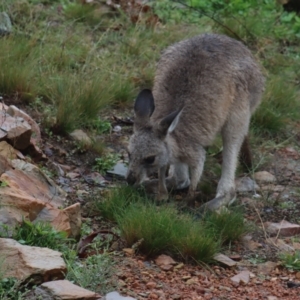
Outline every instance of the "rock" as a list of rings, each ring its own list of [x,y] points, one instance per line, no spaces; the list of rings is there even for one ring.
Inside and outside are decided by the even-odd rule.
[[[147,283],[146,286],[148,289],[152,289],[156,287],[157,285],[155,282],[151,281]]]
[[[108,293],[105,297],[101,298],[101,300],[136,300],[135,298],[129,297],[125,297],[121,296],[118,292],[112,292]]]
[[[10,116],[15,117],[20,117],[24,119],[31,127],[31,129],[33,133],[32,138],[36,141],[34,142],[39,143],[41,140],[41,134],[40,129],[38,125],[28,114],[23,111],[19,109],[15,106],[14,105],[10,105],[7,110],[7,112]]]
[[[117,133],[121,132],[122,128],[121,126],[117,125],[113,128],[113,131]]]
[[[267,300],[277,300],[279,299],[275,296],[267,296]]]
[[[266,240],[268,244],[272,245],[276,245],[279,249],[279,250],[287,252],[291,251],[289,252],[291,252],[295,250],[293,247],[285,243],[282,239],[273,238],[269,238]]]
[[[63,206],[66,195],[55,183],[41,172],[36,166],[17,159],[12,160],[10,164],[4,157],[0,155],[0,171],[3,171],[0,177],[0,181],[6,185],[0,188],[0,193],[1,205],[7,209],[0,209],[0,220],[6,225],[12,226],[22,221],[22,217],[32,221],[45,221],[50,222],[57,231],[65,231],[68,235],[73,234],[77,234],[80,229],[81,222],[79,208],[75,206],[65,210],[59,209]],[[72,225],[69,223],[72,219]],[[12,166],[16,167],[13,170]],[[7,208],[9,206],[9,212]]]
[[[74,299],[83,300],[95,300],[100,298],[100,295],[94,292],[87,290],[76,285],[67,280],[57,280],[49,282],[45,282],[35,289],[35,294],[38,299],[48,300],[57,299],[63,299],[70,300]]]
[[[22,214],[17,212],[16,210],[9,206],[0,206],[0,236],[7,237],[11,237],[13,233],[13,228],[18,224],[22,222],[22,218],[23,218]]]
[[[267,232],[271,234],[270,235],[276,236],[278,235],[287,237],[288,236],[292,236],[296,235],[300,233],[300,226],[296,224],[289,223],[288,221],[283,220],[279,223],[276,223],[266,222],[264,225]]]
[[[12,239],[8,239],[0,238],[1,267],[1,272],[3,277],[14,277],[22,281],[33,279],[35,283],[41,283],[53,279],[63,278],[67,270],[65,263],[60,252],[46,248],[25,246]]]
[[[5,135],[6,134],[5,138],[12,144],[15,149],[21,150],[25,149],[30,145],[30,141],[31,135],[32,134],[31,127],[23,118],[17,117],[12,117],[4,111],[0,111],[0,131],[2,131],[2,136],[4,131]]]
[[[0,36],[2,36],[10,34],[12,31],[12,26],[11,21],[9,15],[5,12],[0,12]]]
[[[276,268],[278,264],[275,262],[267,261],[267,262],[260,264],[257,265],[257,271],[259,274],[268,275]]]
[[[36,222],[44,222],[51,223],[51,224],[55,230],[60,231],[66,232],[68,237],[71,233],[71,226],[69,220],[68,214],[64,211],[53,207],[53,206],[46,204],[45,206],[40,212],[34,220],[34,224]]]
[[[81,218],[81,210],[80,203],[76,203],[68,207],[63,210],[67,215],[70,223],[71,231],[71,236],[76,238],[80,236],[81,230],[82,219]]]
[[[266,171],[262,171],[254,173],[254,177],[253,175],[255,181],[263,183],[272,183],[276,182],[276,177],[272,174]]]
[[[155,259],[155,263],[159,266],[166,265],[175,265],[176,263],[170,256],[164,255],[163,254],[159,256]]]
[[[28,194],[46,203],[49,203],[53,206],[57,208],[61,207],[65,204],[66,194],[62,189],[56,185],[54,181],[45,175],[39,168],[34,165],[21,160],[12,160],[12,165],[16,170],[6,172],[11,181],[14,181],[14,185],[16,185]]]
[[[245,271],[242,271],[236,275],[230,278],[230,279],[233,283],[235,285],[239,285],[240,283],[240,282],[244,284],[247,284],[249,282],[250,278],[250,272],[247,270],[243,270]]]
[[[252,240],[252,236],[248,234],[243,237],[242,238],[242,242],[244,247],[247,249],[252,251],[262,246],[261,244],[257,242]]]
[[[87,175],[83,175],[84,179],[88,182],[92,184],[98,185],[101,186],[106,186],[107,182],[103,176],[100,173],[96,172],[91,172],[91,173]]]
[[[0,144],[0,155],[1,155],[7,159],[11,160],[12,159],[16,159],[18,156],[21,157],[23,156],[22,153],[17,150],[16,150],[9,144],[5,141],[1,141]]]
[[[112,175],[117,176],[124,178],[126,177],[127,171],[128,169],[126,165],[120,162],[118,162],[113,168],[112,170],[108,170],[107,173]]]
[[[248,192],[254,192],[259,190],[260,189],[256,182],[249,177],[242,177],[244,178],[240,178],[236,179],[235,184],[236,182],[236,191],[241,193]]]
[[[87,147],[91,146],[92,142],[92,141],[88,135],[82,130],[80,129],[76,129],[78,130],[74,130],[71,134],[70,132],[70,137],[75,141],[82,145],[82,146]]]
[[[225,255],[223,254],[218,254],[214,256],[214,260],[215,260],[219,262],[224,265],[231,267],[236,265],[237,264],[236,262]]]

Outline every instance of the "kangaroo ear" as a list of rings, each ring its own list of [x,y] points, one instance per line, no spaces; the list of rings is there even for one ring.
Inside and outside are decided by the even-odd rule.
[[[159,124],[159,128],[158,128],[161,135],[165,136],[166,135],[169,133],[173,132],[178,124],[180,117],[182,113],[183,109],[178,109],[180,110],[175,111],[168,115],[163,119],[161,120]]]
[[[152,94],[151,90],[147,89],[143,89],[138,95],[135,101],[134,108],[135,113],[137,118],[140,120],[144,120],[150,118],[155,108],[153,95]]]

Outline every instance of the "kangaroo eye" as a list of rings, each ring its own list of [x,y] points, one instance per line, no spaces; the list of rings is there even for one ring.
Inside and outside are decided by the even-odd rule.
[[[155,160],[155,156],[148,156],[150,157],[146,157],[144,160],[145,163],[148,164],[153,164]]]

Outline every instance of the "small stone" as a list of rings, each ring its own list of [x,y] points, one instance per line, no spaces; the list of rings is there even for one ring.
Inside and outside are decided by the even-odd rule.
[[[243,258],[239,255],[237,254],[233,255],[230,255],[229,258],[235,261],[239,261]]]
[[[6,137],[13,146],[15,148],[19,150],[23,150],[27,148],[30,144],[30,140],[32,132],[31,130],[31,126],[22,118],[18,117],[12,117],[4,111],[0,111],[0,131],[4,132],[6,135]]]
[[[260,189],[256,182],[249,177],[242,177],[244,178],[240,178],[236,179],[236,191],[241,193],[246,192],[254,192]]]
[[[124,178],[126,177],[128,169],[126,165],[124,163],[118,162],[113,168],[112,170],[108,170],[107,173],[112,175],[117,176]]]
[[[36,143],[39,143],[41,140],[41,134],[40,129],[37,123],[26,113],[15,106],[11,104],[7,110],[7,113],[13,117],[20,117],[24,119],[31,127],[33,134],[32,138],[34,139]]]
[[[285,243],[284,240],[276,238],[268,238],[267,241],[270,245],[275,245],[282,251],[294,251],[295,249],[291,246]]]
[[[268,183],[272,183],[276,182],[276,177],[272,174],[266,171],[262,171],[254,173],[254,179],[258,182]]]
[[[111,292],[107,294],[106,295],[103,299],[102,297],[101,300],[136,300],[135,298],[129,297],[125,297],[121,296],[118,292]]]
[[[195,278],[191,278],[187,280],[186,283],[187,285],[191,285],[197,283],[198,283],[198,279],[197,281]]]
[[[226,286],[219,286],[220,291],[221,290],[225,290],[231,292],[232,290],[232,289]]]
[[[150,293],[152,294],[149,294],[149,298],[152,299],[157,299],[160,297],[156,294],[154,293]]]
[[[283,277],[280,277],[280,279],[284,281],[288,281],[289,279],[289,277],[285,277],[287,276]]]
[[[75,237],[75,238],[80,236],[81,232],[82,219],[81,218],[81,208],[80,203],[76,203],[68,207],[63,210],[67,215],[68,216],[71,229],[71,237]]]
[[[70,132],[70,136],[72,139],[80,144],[85,147],[85,146],[87,147],[91,146],[92,142],[92,141],[88,135],[82,130],[80,129],[76,129],[78,130],[74,130],[71,134]]]
[[[158,285],[154,282],[148,282],[146,285],[146,286],[148,289],[152,289],[156,287]]]
[[[123,252],[130,256],[134,255],[135,252],[134,249],[130,248],[125,248],[124,247]]]
[[[114,127],[113,130],[113,131],[117,133],[121,132],[122,128],[122,127],[118,125]]]
[[[42,299],[66,299],[70,300],[74,299],[74,300],[78,299],[93,300],[99,299],[100,295],[94,292],[87,290],[76,285],[67,280],[57,280],[53,281],[44,283],[35,289],[35,294],[38,298],[42,297]]]
[[[161,265],[160,268],[165,271],[169,271],[173,269],[175,267],[172,265]]]
[[[71,178],[69,179],[73,180],[79,177],[81,175],[78,173],[74,172],[70,172],[66,174],[66,177]]]
[[[272,282],[278,281],[277,280],[278,278],[277,277],[273,277],[269,280]]]
[[[267,261],[267,262],[260,264],[257,265],[257,270],[258,274],[261,274],[268,275],[276,268],[278,264],[275,262]]]
[[[231,267],[236,265],[236,262],[225,255],[223,254],[218,254],[214,256],[214,260],[215,260],[227,266]]]
[[[176,269],[180,269],[184,267],[184,265],[185,264],[181,263],[177,265],[173,268]]]
[[[241,282],[245,284],[247,284],[249,282],[250,278],[250,272],[247,270],[243,270],[245,271],[242,271],[236,275],[230,278],[231,280],[234,284],[235,285],[239,285],[240,283]]]
[[[278,235],[288,237],[286,236],[291,236],[296,235],[300,233],[300,226],[296,224],[293,224],[287,221],[283,220],[279,223],[275,223],[267,222],[264,224],[265,226],[266,231],[272,235]]]
[[[175,265],[176,263],[171,257],[163,254],[159,256],[155,259],[155,263],[159,266],[166,265]]]
[[[267,300],[277,300],[279,299],[275,296],[267,296]]]

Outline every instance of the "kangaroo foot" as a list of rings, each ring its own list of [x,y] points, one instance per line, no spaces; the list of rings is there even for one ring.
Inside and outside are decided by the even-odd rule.
[[[200,207],[200,210],[205,210],[216,211],[225,206],[228,206],[235,202],[236,198],[236,193],[234,192],[230,192],[230,193],[217,197],[211,200],[204,204]]]

